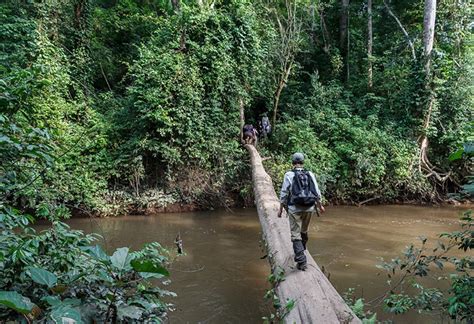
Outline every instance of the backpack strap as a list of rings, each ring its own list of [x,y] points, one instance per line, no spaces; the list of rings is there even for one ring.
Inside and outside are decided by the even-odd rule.
[[[297,181],[299,182],[299,177],[298,179],[297,172],[305,171],[303,170],[305,169],[301,170],[296,170],[295,168],[289,171],[292,172],[293,172],[293,178],[290,184],[289,192],[288,196],[287,205],[293,205],[295,204],[291,202],[292,198],[291,196],[294,182]],[[301,184],[300,185],[301,187]]]

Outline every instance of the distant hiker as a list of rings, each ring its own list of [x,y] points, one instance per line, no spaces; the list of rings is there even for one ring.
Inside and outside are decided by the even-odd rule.
[[[263,128],[261,120],[258,121],[257,129],[259,134],[259,138],[262,138],[263,136]]]
[[[271,132],[271,125],[268,117],[267,116],[263,116],[261,122],[261,135],[266,138]]]
[[[297,268],[304,271],[307,267],[307,261],[304,252],[308,238],[308,229],[311,218],[314,214],[318,212],[317,207],[324,213],[325,210],[321,203],[321,194],[314,174],[310,171],[304,170],[304,155],[301,153],[295,153],[292,158],[293,169],[285,173],[280,195],[280,209],[277,217],[282,217],[283,207],[287,212],[289,218],[291,238],[295,255],[294,259],[297,264]]]
[[[255,146],[256,146],[257,142],[257,137],[258,133],[256,129],[250,124],[245,124],[243,128],[243,140],[245,144],[251,144]]]

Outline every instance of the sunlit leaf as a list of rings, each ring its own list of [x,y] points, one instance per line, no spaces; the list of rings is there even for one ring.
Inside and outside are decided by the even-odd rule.
[[[112,265],[116,268],[120,270],[122,270],[126,269],[130,267],[130,262],[131,258],[128,252],[129,252],[129,248],[127,247],[123,247],[117,249],[110,258]]]
[[[51,320],[55,323],[61,324],[66,323],[70,323],[73,321],[77,324],[84,323],[82,320],[80,312],[76,309],[74,308],[70,305],[62,303],[59,304],[55,306],[54,306],[50,314],[50,316]]]

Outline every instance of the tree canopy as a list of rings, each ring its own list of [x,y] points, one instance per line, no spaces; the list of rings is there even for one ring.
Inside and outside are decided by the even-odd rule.
[[[427,73],[424,46],[424,1],[370,2],[370,33],[367,1],[142,1],[78,0],[37,3],[7,1],[1,5],[1,110],[6,119],[21,129],[37,128],[48,132],[55,162],[45,169],[32,158],[18,175],[24,185],[32,178],[36,180],[21,191],[11,188],[7,196],[25,208],[58,204],[111,214],[117,208],[110,202],[120,196],[123,205],[144,203],[135,196],[152,191],[164,201],[191,201],[200,205],[245,201],[250,192],[244,154],[237,141],[239,132],[239,106],[243,102],[248,122],[255,124],[264,115],[275,116],[274,134],[260,148],[271,158],[265,163],[277,180],[285,169],[291,152],[302,151],[307,155],[310,167],[318,174],[327,200],[355,203],[375,196],[382,200],[436,200],[460,189],[471,171],[469,154],[453,162],[448,157],[472,139],[472,90],[469,15],[468,1],[442,1],[436,9],[433,50],[430,54],[431,69]],[[430,140],[426,153],[430,163],[423,168],[420,162],[420,139]],[[425,123],[428,102],[430,107],[429,122]],[[2,158],[2,172],[10,171]]]

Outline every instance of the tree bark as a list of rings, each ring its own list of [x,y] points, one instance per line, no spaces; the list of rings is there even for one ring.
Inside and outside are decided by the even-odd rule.
[[[339,27],[340,25],[340,46],[341,50],[346,48],[347,42],[347,38],[348,18],[348,11],[349,1],[351,0],[342,0],[341,3],[341,9]]]
[[[251,145],[245,145],[251,157],[252,175],[255,201],[272,272],[276,274],[284,270],[284,280],[277,283],[275,290],[283,308],[288,301],[295,300],[295,305],[283,320],[287,323],[362,323],[347,305],[320,269],[310,254],[306,252],[308,267],[306,271],[297,270],[293,258],[293,251],[290,236],[289,222],[286,216],[278,219],[277,214],[279,210],[279,201],[273,188],[272,180],[263,167],[262,160],[256,149]]]
[[[426,61],[425,66],[425,71],[427,79],[431,79],[431,53],[433,48],[434,40],[434,35],[436,15],[436,0],[425,0],[424,19],[423,25],[424,27],[423,34],[424,52],[424,56]]]
[[[288,81],[289,75],[290,75],[293,62],[292,61],[288,62],[288,66],[285,66],[284,70],[282,71],[276,91],[274,97],[274,102],[272,119],[273,131],[275,131],[276,127],[276,119],[278,110],[279,102],[282,91],[286,85]]]
[[[431,163],[429,162],[428,153],[429,142],[427,133],[431,123],[431,119],[435,103],[435,97],[434,90],[432,85],[433,75],[431,68],[431,55],[433,47],[436,15],[436,0],[425,0],[423,28],[423,38],[424,50],[423,54],[425,62],[425,89],[428,94],[426,111],[422,126],[422,132],[419,141],[420,145],[419,170],[424,173],[428,177],[434,177],[440,184],[450,178],[451,173],[442,171]]]
[[[319,14],[320,12],[320,21],[323,39],[324,45],[323,49],[326,54],[330,54],[329,53],[331,49],[331,45],[330,40],[331,40],[327,27],[324,16],[324,12],[323,9],[320,9]]]
[[[245,124],[245,118],[244,107],[244,103],[242,98],[240,98],[239,103],[240,121],[240,140],[242,144],[244,144],[243,135],[243,128]]]
[[[409,35],[404,27],[400,21],[393,12],[388,5],[386,1],[387,0],[383,0],[384,4],[389,14],[397,23],[405,37],[407,41],[412,53],[412,57],[415,62],[417,58],[416,57],[415,49],[412,41]]]
[[[372,88],[373,80],[372,59],[372,57],[373,37],[372,22],[372,0],[368,0],[367,4],[368,20],[368,45],[367,49],[368,67],[368,86],[370,90]]]
[[[349,36],[348,32],[349,24],[349,13],[348,11],[350,0],[341,0],[341,9],[339,25],[340,33],[340,49],[343,60],[346,73],[345,78],[347,81],[349,78],[349,61],[348,57],[349,49]]]
[[[174,11],[177,12],[180,10],[180,0],[171,0],[171,3]]]
[[[427,153],[428,145],[427,131],[430,125],[433,106],[434,96],[432,92],[431,82],[432,78],[431,71],[431,53],[433,48],[434,38],[434,33],[436,14],[436,0],[425,0],[424,16],[423,27],[424,25],[423,34],[423,39],[424,49],[423,54],[425,62],[425,84],[426,90],[429,94],[428,102],[423,124],[422,134],[420,138],[420,150],[421,148],[420,159],[421,165],[423,168],[423,164],[429,164],[426,157]]]

